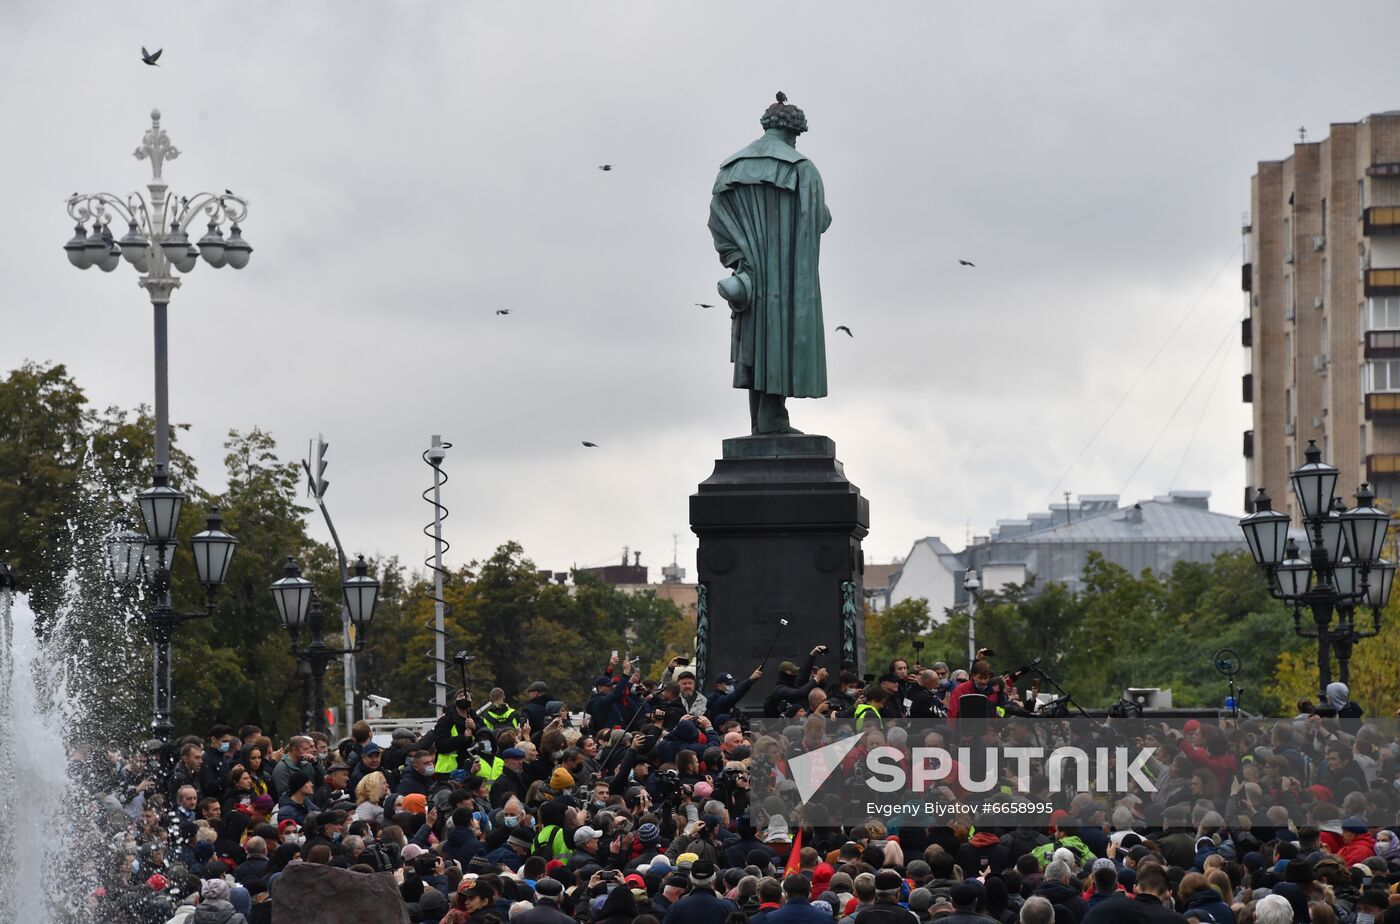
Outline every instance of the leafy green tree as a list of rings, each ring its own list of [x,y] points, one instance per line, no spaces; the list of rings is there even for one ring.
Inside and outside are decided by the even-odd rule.
[[[879,612],[867,611],[866,616],[867,664],[869,671],[880,674],[892,660],[898,657],[914,658],[915,650],[912,643],[917,639],[922,640],[928,632],[930,617],[929,602],[922,597],[900,601]]]

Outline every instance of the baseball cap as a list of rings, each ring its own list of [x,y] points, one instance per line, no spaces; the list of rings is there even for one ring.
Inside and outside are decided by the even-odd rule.
[[[602,832],[586,825],[575,830],[574,841],[575,846],[583,846],[588,840],[602,837]]]
[[[730,684],[735,682],[735,678],[733,674],[725,672],[721,674],[717,677],[715,682],[719,684]]]
[[[503,750],[500,756],[504,759],[515,759],[522,760],[526,757],[525,752],[518,748],[510,747]]]

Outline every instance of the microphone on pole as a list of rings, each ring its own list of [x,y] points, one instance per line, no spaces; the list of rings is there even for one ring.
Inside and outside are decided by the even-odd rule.
[[[1042,657],[1036,657],[1033,661],[1014,672],[1010,675],[1010,679],[1014,682],[1024,675],[1033,671],[1037,670],[1042,661]]]

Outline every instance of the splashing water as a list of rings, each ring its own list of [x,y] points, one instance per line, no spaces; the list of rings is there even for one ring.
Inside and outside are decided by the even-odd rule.
[[[41,642],[27,596],[20,595],[9,601],[0,592],[0,778],[8,795],[0,831],[0,920],[44,924],[73,920],[74,907],[91,885],[69,877],[75,844],[80,801],[69,773],[68,739],[79,718],[76,705],[68,695],[63,657],[54,653],[62,631]]]

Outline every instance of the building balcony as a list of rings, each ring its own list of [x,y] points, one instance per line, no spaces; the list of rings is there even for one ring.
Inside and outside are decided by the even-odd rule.
[[[1243,431],[1243,456],[1246,458],[1253,458],[1254,454],[1254,432],[1252,429]]]
[[[1389,235],[1400,234],[1400,206],[1375,206],[1366,208],[1363,213],[1363,233],[1367,235]]]
[[[1400,475],[1400,453],[1379,453],[1366,455],[1366,467],[1368,480],[1375,481],[1379,478],[1394,478]]]
[[[1242,378],[1242,399],[1244,403],[1252,403],[1253,392],[1252,383],[1252,373],[1245,373]]]
[[[1366,420],[1393,420],[1400,419],[1400,393],[1382,392],[1366,393],[1364,415]]]
[[[1373,177],[1389,177],[1400,176],[1400,163],[1377,163],[1366,166],[1365,175]]]
[[[1375,330],[1366,332],[1365,338],[1364,355],[1366,359],[1393,359],[1400,358],[1400,330]]]
[[[1400,268],[1382,268],[1365,270],[1364,295],[1369,296],[1377,296],[1400,295]]]
[[[1241,281],[1242,291],[1247,292],[1252,292],[1252,263],[1244,263],[1241,267]]]
[[[1246,348],[1252,346],[1252,317],[1247,317],[1242,320],[1241,327],[1241,345]]]

